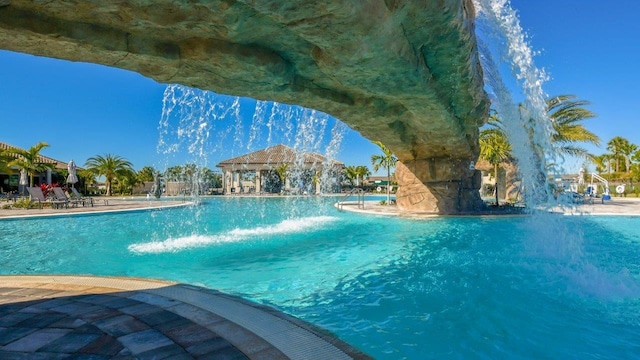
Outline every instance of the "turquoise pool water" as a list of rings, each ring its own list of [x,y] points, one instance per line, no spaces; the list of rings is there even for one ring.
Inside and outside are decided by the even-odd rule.
[[[640,352],[640,234],[635,217],[571,217],[553,216],[536,221],[529,218],[447,218],[412,220],[342,213],[331,207],[336,198],[212,198],[197,207],[148,212],[41,219],[0,221],[0,274],[58,273],[137,276],[165,279],[212,287],[268,304],[330,330],[377,359],[474,358],[571,358],[575,359],[638,358]]]

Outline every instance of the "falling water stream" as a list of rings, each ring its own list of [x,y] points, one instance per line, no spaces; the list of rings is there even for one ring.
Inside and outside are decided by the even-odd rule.
[[[530,256],[541,260],[545,264],[546,276],[551,278],[564,277],[586,294],[607,298],[621,296],[634,298],[640,296],[640,284],[623,269],[614,274],[601,269],[585,258],[583,231],[572,227],[565,219],[550,212],[550,207],[558,205],[552,194],[547,174],[555,168],[544,165],[561,163],[561,157],[550,140],[554,131],[551,120],[546,112],[546,95],[541,87],[548,78],[544,70],[537,68],[534,63],[534,53],[527,41],[516,13],[511,7],[509,0],[474,0],[478,15],[477,23],[480,55],[485,81],[492,105],[503,123],[517,163],[521,190],[529,213],[526,224],[529,234],[524,245]],[[515,102],[512,89],[504,82],[503,68],[508,68],[523,97],[520,103]],[[611,294],[615,287],[609,284],[624,284],[621,288],[621,294]],[[564,207],[571,207],[571,204],[558,204]]]

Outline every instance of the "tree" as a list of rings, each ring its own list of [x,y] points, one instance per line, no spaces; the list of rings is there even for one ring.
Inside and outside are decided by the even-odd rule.
[[[611,154],[601,154],[603,155],[593,156],[591,157],[591,161],[595,164],[596,168],[596,171],[599,173],[607,172],[611,175],[611,161],[613,160],[614,156]]]
[[[552,136],[551,142],[556,145],[561,154],[589,158],[593,157],[584,148],[578,145],[581,143],[590,143],[600,147],[600,138],[585,127],[579,122],[595,117],[594,113],[583,107],[591,103],[584,100],[576,100],[576,95],[560,95],[547,100],[547,112],[552,122],[555,132]]]
[[[11,160],[13,158],[4,151],[0,151],[0,172],[8,173],[11,172],[11,168],[7,165]]]
[[[633,154],[638,150],[638,146],[629,142],[628,140],[624,139],[620,147],[620,154],[624,157],[625,161],[625,169],[627,174],[629,174],[631,170],[631,159]]]
[[[33,187],[34,185],[33,177],[38,173],[46,171],[48,169],[53,169],[54,165],[50,163],[46,163],[39,161],[40,153],[41,150],[50,146],[45,142],[40,142],[27,150],[12,148],[5,151],[5,154],[13,157],[13,159],[6,164],[10,167],[14,166],[26,171],[30,178],[30,186]]]
[[[382,155],[375,154],[371,156],[371,159],[374,172],[377,172],[381,167],[387,169],[387,205],[391,204],[390,203],[390,195],[391,173],[391,169],[395,167],[396,163],[398,160],[392,153],[385,145],[378,141],[373,141],[374,144],[378,146],[383,153]]]
[[[358,179],[363,180],[366,176],[370,176],[371,174],[368,167],[360,165],[362,166],[348,166],[344,168],[344,173],[345,179],[349,182],[351,186],[356,186]]]
[[[622,155],[622,150],[625,146],[629,144],[628,140],[625,139],[619,136],[616,136],[610,140],[607,144],[607,150],[612,153],[616,162],[616,168],[615,172],[619,172],[619,160]]]
[[[154,181],[154,176],[156,172],[156,170],[152,167],[148,166],[144,166],[141,170],[138,171],[136,175],[138,184],[139,183],[147,182],[151,182]]]
[[[279,178],[283,188],[285,188],[284,187],[286,183],[286,179],[288,175],[288,169],[289,165],[285,163],[281,163],[275,170]]]
[[[507,138],[504,128],[500,119],[495,114],[490,117],[486,128],[480,131],[479,139],[480,149],[480,157],[490,163],[494,168],[495,190],[496,206],[498,203],[498,172],[500,164],[511,159],[511,146]]]
[[[111,186],[114,179],[118,176],[125,176],[127,172],[134,172],[132,163],[121,157],[116,155],[106,154],[104,157],[99,155],[88,159],[85,164],[86,168],[98,176],[105,176],[106,194],[107,196],[111,196],[112,191]]]

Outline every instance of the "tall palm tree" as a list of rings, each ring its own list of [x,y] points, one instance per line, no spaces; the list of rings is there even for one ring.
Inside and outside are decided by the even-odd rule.
[[[619,136],[616,136],[610,140],[607,144],[607,150],[612,153],[616,162],[616,168],[615,172],[619,172],[619,161],[622,154],[622,150],[625,146],[629,144],[628,140],[625,139]]]
[[[480,157],[490,163],[494,168],[495,190],[496,206],[499,202],[498,195],[498,172],[500,164],[511,159],[511,146],[507,138],[504,128],[500,119],[495,114],[490,117],[486,128],[480,131],[479,139],[480,147]]]
[[[105,176],[106,194],[107,196],[111,196],[111,189],[112,181],[118,176],[125,175],[129,172],[134,172],[132,163],[121,157],[116,155],[106,154],[104,157],[99,155],[87,159],[85,166],[87,169],[99,176]]]
[[[562,154],[588,158],[593,157],[583,148],[577,144],[588,143],[600,146],[600,138],[585,127],[579,122],[595,117],[594,113],[583,107],[591,103],[584,100],[578,100],[575,95],[560,95],[547,100],[547,112],[552,122],[555,133],[552,137],[551,142],[556,145]]]
[[[276,167],[275,171],[280,179],[281,187],[283,189],[285,188],[286,180],[288,176],[289,170],[289,166],[287,163],[283,163]]]
[[[385,145],[378,141],[373,141],[373,143],[379,147],[383,154],[379,155],[375,154],[371,156],[371,159],[374,172],[377,172],[381,167],[387,169],[387,205],[390,205],[390,196],[391,174],[391,169],[395,167],[396,163],[398,160],[392,153]]]
[[[12,160],[12,157],[9,155],[4,151],[0,151],[0,172],[2,172],[6,173],[11,171],[9,165],[8,167],[8,162]]]
[[[154,181],[154,178],[156,171],[153,167],[149,166],[144,166],[143,168],[136,173],[137,181],[139,183],[147,182],[151,182]]]
[[[638,150],[638,146],[634,144],[629,142],[627,139],[621,138],[623,140],[618,140],[618,145],[617,143],[619,154],[625,159],[625,170],[627,174],[630,173],[631,158],[634,153]]]
[[[40,142],[27,150],[15,148],[12,148],[5,151],[5,154],[15,157],[7,163],[7,166],[11,167],[15,166],[26,171],[30,178],[30,186],[33,187],[34,183],[33,178],[35,174],[43,172],[49,169],[53,169],[54,165],[50,163],[44,163],[39,161],[40,153],[41,150],[50,146],[45,142]]]
[[[352,186],[356,186],[359,178],[363,180],[366,176],[370,176],[371,172],[367,166],[361,166],[348,166],[344,168],[344,174],[345,178]]]
[[[592,156],[591,161],[595,164],[596,168],[596,171],[600,173],[607,172],[611,175],[611,162],[614,156],[611,154],[603,154],[596,156]]]

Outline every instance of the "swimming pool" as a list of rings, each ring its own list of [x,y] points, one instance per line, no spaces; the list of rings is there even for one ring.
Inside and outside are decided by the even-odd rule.
[[[640,354],[640,264],[640,232],[633,217],[552,217],[535,222],[528,218],[453,217],[416,220],[340,213],[331,205],[337,198],[219,198],[208,199],[197,207],[138,212],[41,219],[0,221],[0,274],[30,274],[45,273],[115,275],[159,278],[211,287],[271,305],[327,329],[377,359],[478,358],[632,358]]]

